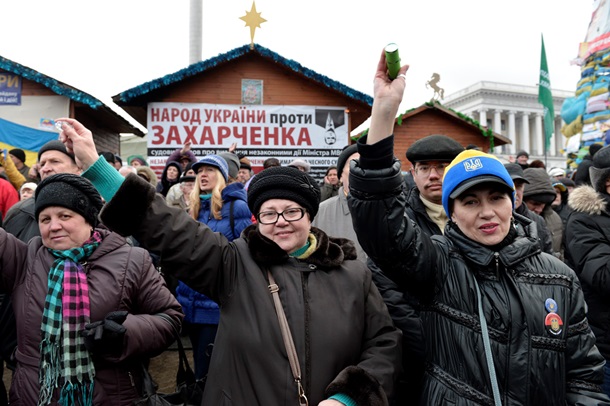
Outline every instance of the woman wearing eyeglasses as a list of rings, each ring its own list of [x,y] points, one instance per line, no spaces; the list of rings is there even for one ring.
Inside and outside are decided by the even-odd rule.
[[[163,269],[220,304],[221,316],[204,395],[204,405],[294,405],[307,399],[310,405],[387,405],[393,394],[401,358],[401,334],[395,327],[365,265],[357,260],[354,245],[350,240],[332,238],[310,225],[318,210],[320,195],[319,185],[309,175],[289,167],[272,167],[258,173],[248,188],[248,206],[258,220],[232,242],[179,210],[169,207],[151,186],[136,176],[121,177],[105,160],[99,160],[90,131],[73,119],[62,119],[73,125],[60,134],[67,147],[72,149],[86,170],[83,175],[91,180],[101,192],[107,202],[101,218],[106,227],[125,235],[134,235],[146,249],[160,252]],[[284,312],[290,332],[284,336],[277,316]],[[279,289],[280,306],[276,308],[270,287],[275,284]],[[294,342],[294,352],[285,343]]]

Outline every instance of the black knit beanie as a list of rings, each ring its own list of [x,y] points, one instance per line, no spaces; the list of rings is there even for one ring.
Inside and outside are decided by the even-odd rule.
[[[43,153],[50,150],[55,150],[63,153],[70,157],[75,163],[75,157],[73,153],[68,153],[68,152],[64,144],[58,140],[51,140],[43,145],[39,150],[38,153],[38,161],[40,161],[40,158]]]
[[[320,188],[311,176],[292,167],[270,167],[260,172],[253,177],[248,189],[248,205],[252,213],[256,215],[264,202],[271,199],[284,199],[293,201],[306,209],[310,215],[312,221],[318,211],[320,199]]]
[[[103,205],[103,202],[99,193],[89,180],[78,175],[63,173],[65,174],[55,174],[44,179],[38,186],[35,193],[35,216],[37,220],[42,210],[47,207],[56,206],[67,208],[83,216],[90,226],[96,227],[98,220],[98,215]]]
[[[345,166],[348,162],[347,161],[350,156],[359,151],[357,149],[357,144],[353,144],[344,148],[340,154],[338,158],[337,165],[337,174],[340,180]]]
[[[18,159],[23,163],[25,163],[26,159],[26,157],[25,152],[21,149],[17,148],[9,150],[9,154],[10,154],[14,156]]]

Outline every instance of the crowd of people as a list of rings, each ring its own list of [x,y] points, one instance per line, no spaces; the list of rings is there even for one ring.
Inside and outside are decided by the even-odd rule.
[[[530,160],[526,150],[507,163],[473,145],[464,146],[446,135],[434,134],[417,140],[405,151],[394,150],[393,126],[406,86],[408,65],[402,67],[396,80],[389,79],[383,52],[375,72],[372,114],[368,134],[342,150],[336,164],[328,167],[321,182],[312,178],[310,163],[299,158],[283,166],[277,158],[267,158],[258,174],[234,144],[226,151],[197,158],[188,142],[170,155],[159,177],[142,156],[132,155],[124,161],[116,154],[96,150],[91,131],[74,119],[60,117],[61,137],[39,149],[37,163],[27,168],[23,151],[13,150],[0,154],[0,206],[3,222],[0,232],[0,273],[2,338],[0,356],[14,372],[9,395],[0,391],[0,402],[18,405],[132,405],[142,400],[142,366],[169,347],[178,329],[191,340],[197,379],[207,378],[203,404],[316,405],[610,405],[610,323],[606,289],[610,264],[610,147],[595,146],[574,174]],[[410,167],[402,168],[397,153],[405,154]]]

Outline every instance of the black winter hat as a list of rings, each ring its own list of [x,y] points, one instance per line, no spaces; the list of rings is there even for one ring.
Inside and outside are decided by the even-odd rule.
[[[9,151],[7,152],[12,155],[18,159],[25,164],[26,158],[25,152],[22,149],[16,148]]]
[[[600,149],[594,154],[593,159],[593,167],[600,169],[605,169],[610,168],[610,146],[607,146]]]
[[[594,157],[597,152],[603,147],[603,145],[598,143],[596,143],[589,146],[589,153],[591,157]]]
[[[524,177],[524,173],[523,168],[519,165],[515,163],[505,163],[504,166],[509,174],[511,178],[513,181],[517,180],[521,180],[529,184],[529,180]]]
[[[99,155],[104,157],[108,163],[114,164],[116,160],[115,156],[113,153],[105,151],[106,152],[100,152]]]
[[[519,158],[521,156],[527,156],[525,157],[529,158],[529,154],[528,152],[524,150],[521,150],[517,152],[516,157],[517,158]]]
[[[83,216],[88,223],[94,227],[98,224],[98,215],[103,205],[102,198],[94,186],[89,180],[78,175],[63,173],[53,175],[46,178],[37,186],[35,194],[35,216],[37,220],[42,210],[47,207],[54,206],[58,206],[67,208]]]
[[[227,162],[228,166],[228,173],[231,178],[236,179],[240,168],[240,163],[239,159],[237,155],[231,152],[223,151],[225,152],[219,152],[218,155],[223,158]]]
[[[186,175],[184,174],[180,177],[179,182],[181,183],[185,182],[194,181],[197,179],[196,176],[190,175]]]
[[[561,183],[567,187],[574,187],[576,186],[574,181],[569,178],[565,177],[561,177],[557,179],[561,182]]]
[[[264,202],[271,199],[284,199],[293,201],[299,204],[307,210],[312,221],[318,211],[320,199],[320,189],[316,182],[310,175],[295,168],[289,167],[270,167],[260,172],[253,177],[248,189],[248,205],[252,213],[256,215]]]
[[[355,153],[358,152],[357,148],[357,144],[353,144],[344,148],[340,154],[337,161],[337,172],[339,179],[341,178],[343,171],[349,157]]]
[[[465,150],[463,146],[453,139],[445,135],[430,135],[416,141],[407,149],[406,154],[407,159],[413,164],[422,161],[445,161],[450,162],[460,153]]]
[[[43,153],[50,150],[55,150],[63,153],[70,157],[75,163],[75,157],[73,153],[68,153],[68,152],[64,144],[58,140],[51,140],[43,145],[39,150],[38,153],[38,161],[40,161],[40,158]]]
[[[589,172],[591,180],[591,184],[597,192],[606,193],[606,179],[610,178],[610,144],[600,149],[593,155],[593,165],[589,168]]]

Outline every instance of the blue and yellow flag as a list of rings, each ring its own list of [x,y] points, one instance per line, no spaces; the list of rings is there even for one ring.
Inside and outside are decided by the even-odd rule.
[[[0,150],[6,149],[10,151],[11,149],[18,148],[22,149],[26,155],[26,165],[31,166],[37,161],[37,152],[44,144],[51,140],[58,139],[58,132],[54,132],[38,130],[5,120],[0,118]]]

